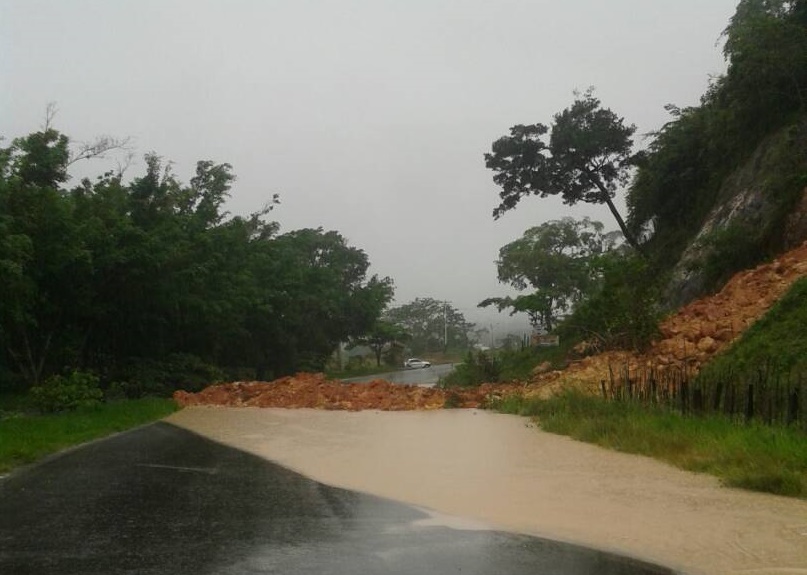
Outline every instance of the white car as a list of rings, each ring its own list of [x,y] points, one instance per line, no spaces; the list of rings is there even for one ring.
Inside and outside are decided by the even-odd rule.
[[[421,368],[427,368],[431,367],[431,363],[427,361],[416,358],[409,358],[404,363],[404,367],[412,369]]]

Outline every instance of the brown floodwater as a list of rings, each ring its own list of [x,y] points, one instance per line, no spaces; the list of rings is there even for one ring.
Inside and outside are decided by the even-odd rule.
[[[714,478],[679,470],[647,458],[613,452],[540,431],[528,419],[476,410],[443,410],[423,412],[347,412],[248,408],[188,407],[168,418],[169,422],[273,461],[326,484],[382,496],[431,510],[431,522],[458,528],[495,528],[571,542],[654,561],[689,573],[807,574],[807,502],[724,488]]]

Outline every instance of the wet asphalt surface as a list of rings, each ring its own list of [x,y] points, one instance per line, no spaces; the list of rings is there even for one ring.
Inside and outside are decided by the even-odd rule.
[[[157,423],[67,452],[0,479],[0,574],[196,575],[213,574],[392,574],[635,575],[671,573],[667,569],[556,542],[493,531],[471,531],[417,524],[430,516],[422,510],[388,500],[326,486],[258,457],[218,444],[166,423]]]
[[[454,370],[454,364],[438,364],[428,368],[408,369],[368,376],[364,376],[342,380],[349,382],[368,382],[378,379],[383,379],[392,383],[431,386],[436,385],[440,378],[444,377]]]

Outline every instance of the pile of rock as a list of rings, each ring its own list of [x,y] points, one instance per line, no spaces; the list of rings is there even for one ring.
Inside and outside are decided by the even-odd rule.
[[[661,339],[653,344],[645,355],[625,352],[608,352],[587,357],[562,371],[535,374],[531,382],[531,394],[546,395],[571,386],[591,391],[599,390],[602,381],[609,381],[613,372],[633,372],[651,369],[686,369],[688,373],[695,373],[716,354],[725,349],[766,312],[799,278],[807,276],[807,241],[799,247],[784,254],[773,262],[736,274],[719,293],[692,302],[664,320],[660,326]]]
[[[490,401],[521,390],[523,386],[511,385],[486,384],[480,387],[447,391],[431,387],[395,384],[382,380],[376,380],[369,383],[345,383],[338,380],[329,380],[323,374],[301,373],[269,382],[238,382],[212,385],[197,393],[177,391],[173,398],[182,406],[211,405],[215,406],[244,407],[312,408],[319,409],[356,411],[370,409],[389,411],[438,409],[446,406],[462,408],[485,407]]]

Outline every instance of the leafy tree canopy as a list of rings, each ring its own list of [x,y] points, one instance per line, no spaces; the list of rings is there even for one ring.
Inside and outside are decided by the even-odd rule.
[[[469,336],[472,332],[474,324],[467,321],[462,313],[448,302],[429,298],[416,298],[414,301],[388,310],[385,315],[386,320],[404,329],[410,336],[409,344],[414,354],[441,351],[448,349],[457,350],[466,350],[469,344]]]
[[[493,142],[491,153],[484,154],[486,167],[494,171],[493,181],[501,187],[501,203],[493,212],[495,219],[516,206],[522,197],[530,195],[546,196],[559,194],[565,203],[573,205],[579,202],[607,204],[629,244],[638,249],[637,241],[627,228],[613,201],[617,189],[628,182],[635,159],[632,153],[634,126],[625,124],[623,119],[602,105],[589,89],[585,94],[578,94],[572,105],[554,116],[552,124],[516,125],[510,129],[510,134]]]
[[[376,365],[380,367],[382,355],[386,347],[395,343],[402,343],[409,340],[410,336],[403,327],[386,320],[379,319],[366,333],[351,340],[351,346],[365,345],[371,348],[376,358]]]
[[[9,377],[31,386],[68,368],[100,374],[102,382],[123,381],[129,394],[165,392],[223,368],[252,368],[272,377],[304,369],[320,369],[338,343],[371,330],[394,293],[390,278],[367,277],[369,257],[334,231],[300,230],[278,235],[278,224],[265,219],[278,200],[274,195],[265,208],[247,217],[231,217],[222,209],[235,179],[230,165],[200,160],[188,185],[178,180],[156,154],[146,155],[144,172],[127,183],[111,172],[69,188],[68,165],[104,152],[119,142],[108,138],[74,148],[68,137],[48,127],[0,149],[0,315],[0,387]]]
[[[608,234],[603,232],[604,224],[586,218],[579,220],[567,217],[528,229],[522,237],[500,248],[497,264],[499,281],[510,285],[520,291],[531,290],[531,293],[512,297],[489,298],[480,303],[480,307],[495,305],[500,311],[511,307],[511,314],[518,312],[527,313],[534,327],[551,331],[561,315],[567,312],[591,290],[598,278],[597,257],[615,247],[619,232]]]

